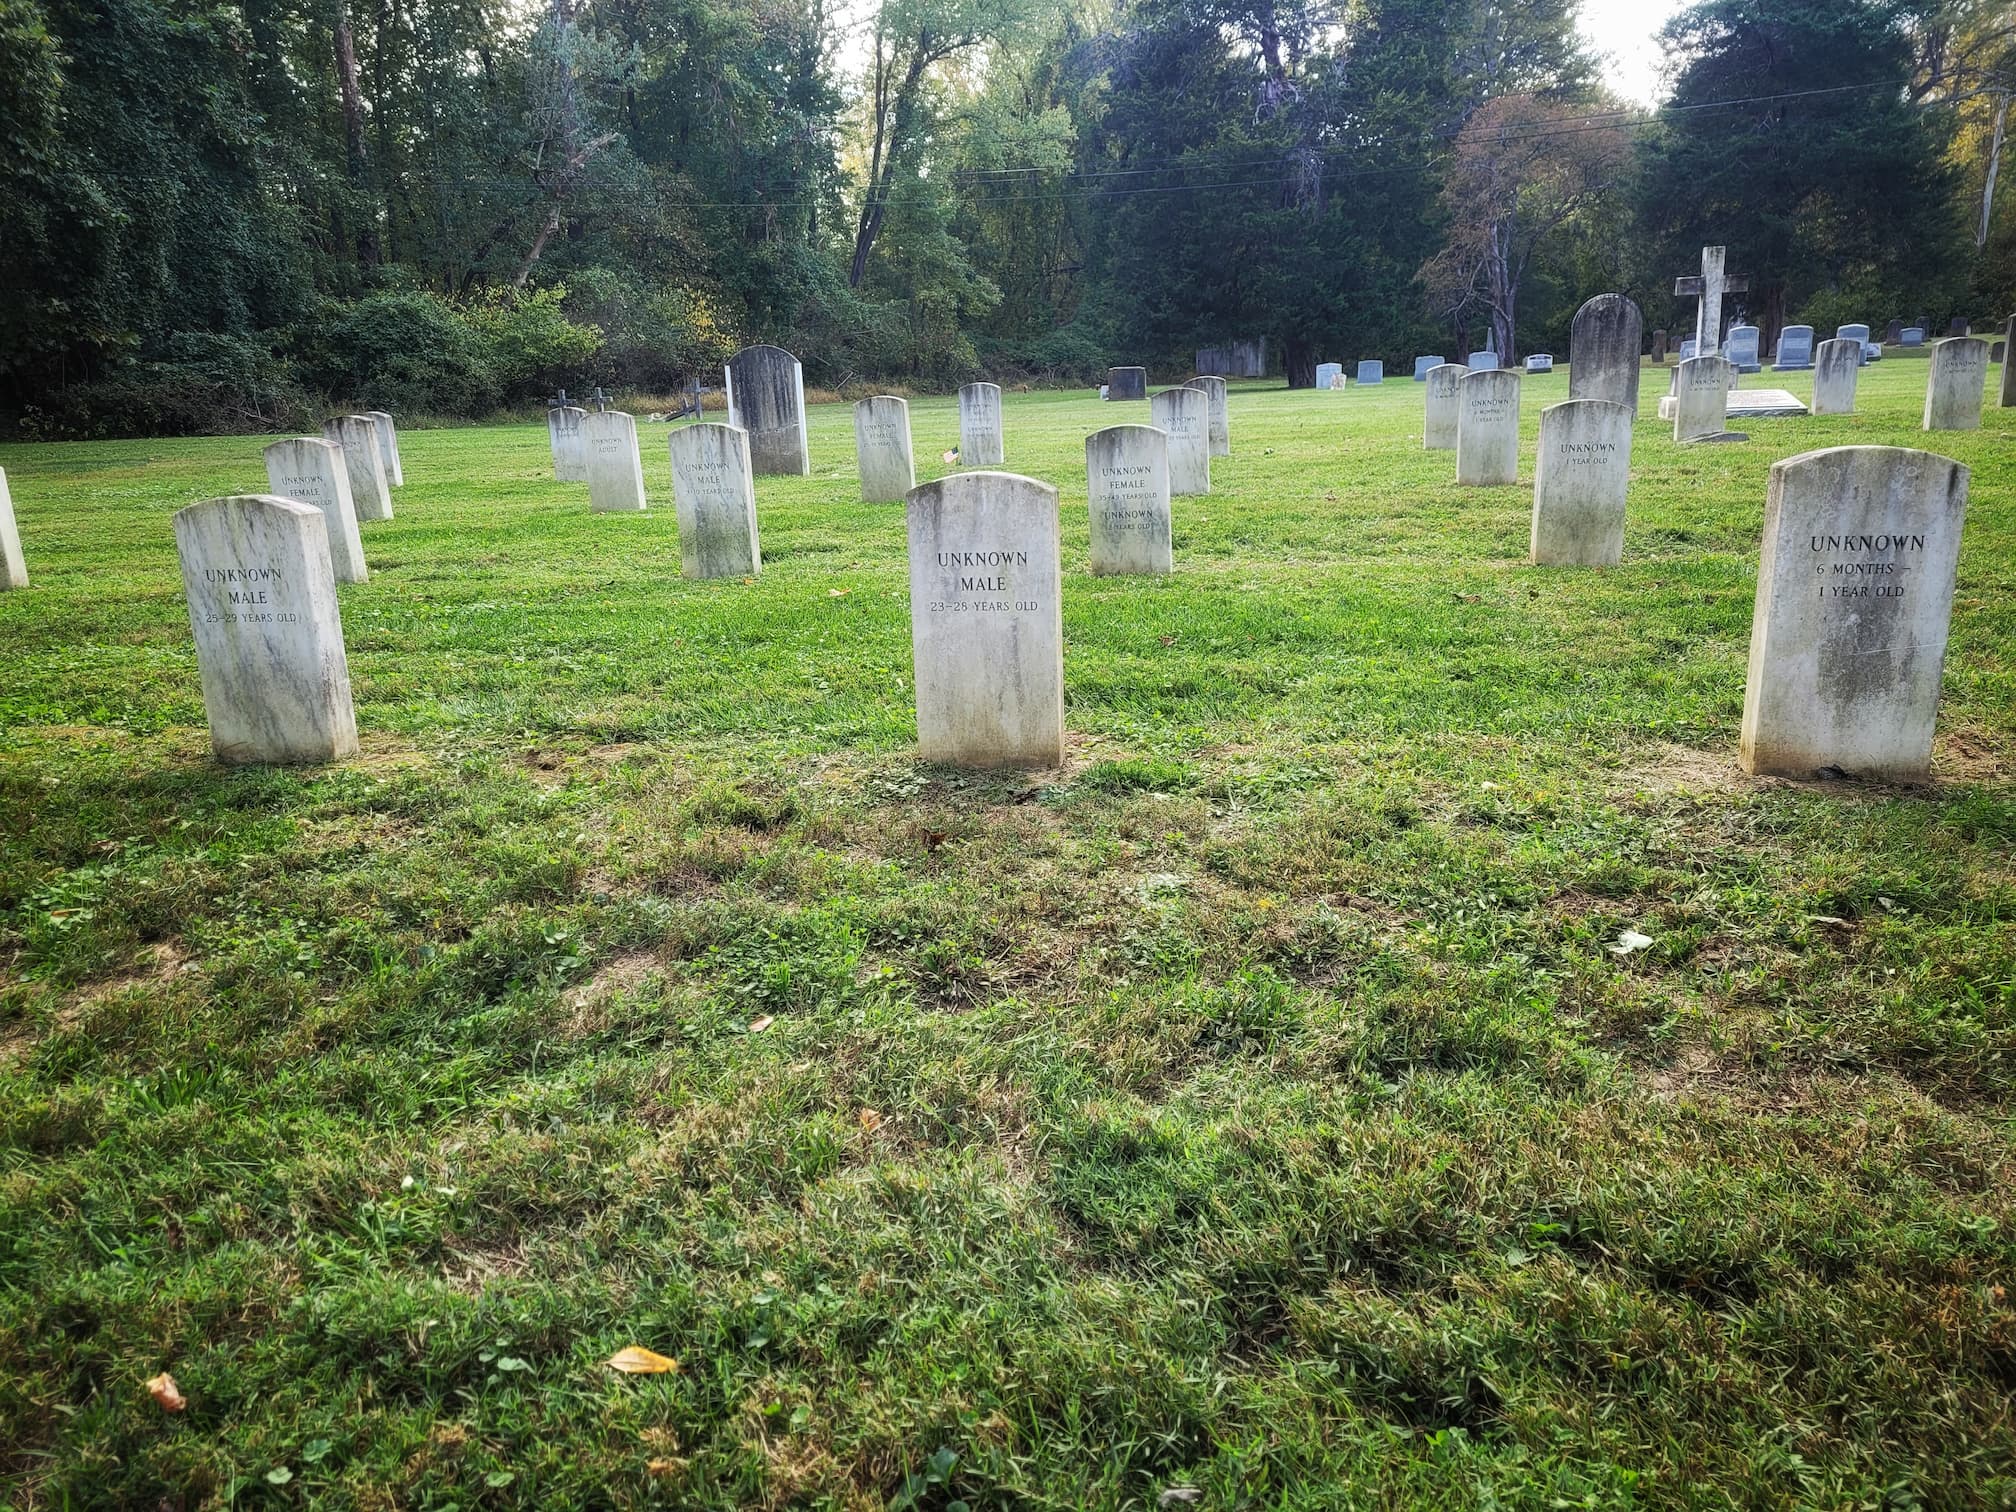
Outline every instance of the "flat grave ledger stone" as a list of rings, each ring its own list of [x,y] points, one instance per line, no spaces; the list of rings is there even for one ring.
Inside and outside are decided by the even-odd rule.
[[[1736,419],[1773,418],[1808,414],[1807,405],[1789,391],[1781,388],[1731,391],[1725,407],[1725,421]]]
[[[1635,408],[1609,400],[1572,400],[1544,408],[1541,417],[1530,540],[1530,560],[1537,565],[1614,566],[1621,560]]]
[[[958,405],[961,466],[971,467],[999,467],[1004,461],[1004,434],[1001,390],[997,384],[977,381],[963,386],[958,390]]]
[[[26,588],[28,584],[27,570],[5,471],[0,468],[0,591]]]
[[[1817,414],[1849,414],[1855,411],[1861,356],[1860,343],[1850,338],[1834,338],[1820,343],[1817,349],[1814,372],[1812,413]]]
[[[1173,532],[1169,482],[1167,433],[1153,426],[1125,425],[1105,428],[1086,437],[1091,570],[1095,574],[1167,574],[1173,570]]]
[[[1150,398],[1151,423],[1168,434],[1168,471],[1172,495],[1185,496],[1210,493],[1210,458],[1208,438],[1208,398],[1195,389],[1178,388],[1160,391]]]
[[[388,482],[384,470],[376,422],[364,414],[336,417],[324,423],[323,438],[339,446],[344,454],[355,515],[361,523],[393,519]]]
[[[2016,315],[2012,315],[2006,323],[2004,336],[2002,361],[2004,365],[2001,377],[2000,408],[2016,407]]]
[[[1358,363],[1356,380],[1360,385],[1383,384],[1383,360],[1365,360]]]
[[[1813,365],[1814,329],[1809,325],[1786,326],[1780,333],[1774,366],[1778,370],[1805,370]]]
[[[368,570],[349,484],[349,473],[341,446],[315,437],[276,441],[262,449],[272,495],[317,507],[326,517],[328,551],[337,583],[358,583],[368,580]]]
[[[1500,359],[1495,349],[1469,353],[1466,364],[1470,371],[1488,371],[1500,369]]]
[[[1458,414],[1456,456],[1456,480],[1459,484],[1485,486],[1515,484],[1518,476],[1518,430],[1521,382],[1519,374],[1508,369],[1474,371],[1463,377],[1458,386]]]
[[[1539,353],[1529,355],[1525,360],[1525,370],[1529,373],[1540,374],[1553,372],[1553,358],[1551,354]]]
[[[611,410],[590,413],[583,420],[583,436],[588,462],[588,482],[591,512],[637,512],[648,508],[634,418],[626,412]]]
[[[913,443],[906,400],[898,396],[874,396],[857,402],[852,409],[857,453],[857,465],[863,502],[902,502],[915,484]],[[960,457],[964,460],[964,422],[962,413],[962,441]]]
[[[403,487],[403,473],[394,418],[388,411],[367,411],[366,413],[377,425],[382,467],[390,487]]]
[[[906,502],[914,668],[920,757],[927,760],[974,766],[1057,766],[1063,760],[1063,700],[1060,527],[1057,491],[1045,483],[1001,471],[961,472],[917,487]]]
[[[248,495],[211,499],[180,510],[173,519],[213,752],[222,763],[311,763],[337,760],[357,753],[358,741],[324,512],[312,505],[270,496]]]
[[[1674,423],[1674,441],[1687,442],[1720,437],[1726,432],[1726,410],[1728,399],[1728,363],[1718,356],[1685,359],[1678,369]]]
[[[728,421],[748,433],[752,464],[757,475],[806,476],[810,471],[802,365],[792,353],[774,346],[756,345],[737,353],[725,366]]]
[[[1414,363],[1413,379],[1417,382],[1425,382],[1427,373],[1433,368],[1444,364],[1446,360],[1442,355],[1417,356]]]
[[[701,422],[675,429],[667,436],[683,576],[695,578],[739,578],[760,575],[761,563],[749,438],[739,427],[715,422]]]
[[[1226,384],[1222,377],[1206,375],[1191,379],[1185,386],[1202,390],[1206,396],[1210,456],[1230,456],[1229,423],[1229,409]]]
[[[1771,469],[1748,664],[1740,750],[1746,771],[1806,779],[1823,772],[1892,781],[1920,781],[1928,775],[1969,483],[1968,469],[1946,458],[1914,449],[1860,446],[1813,451],[1778,462]]]
[[[1867,361],[1867,347],[1870,335],[1870,328],[1867,324],[1852,323],[1838,326],[1835,335],[1837,339],[1843,338],[1856,340],[1861,345],[1863,352],[1863,362]]]
[[[1114,367],[1109,370],[1107,385],[1109,399],[1116,401],[1130,400],[1135,401],[1147,399],[1146,369],[1142,367]]]
[[[1319,363],[1316,368],[1316,387],[1320,390],[1327,390],[1337,387],[1343,375],[1343,366],[1338,363]]]
[[[1723,355],[1738,372],[1761,372],[1760,349],[1760,329],[1753,325],[1736,325],[1729,330]]]
[[[575,406],[558,406],[548,409],[549,436],[555,481],[585,482],[587,478],[587,459],[582,424],[586,411]]]
[[[1457,447],[1460,382],[1470,371],[1464,364],[1444,364],[1430,370],[1425,379],[1424,410],[1424,450],[1453,450]]]
[[[1922,347],[1926,340],[1926,331],[1921,327],[1909,327],[1901,331],[1898,344],[1904,347],[1913,348]]]
[[[1944,338],[1933,346],[1923,416],[1923,430],[1971,430],[1979,428],[1989,363],[1989,345],[1983,338],[1965,336]]]

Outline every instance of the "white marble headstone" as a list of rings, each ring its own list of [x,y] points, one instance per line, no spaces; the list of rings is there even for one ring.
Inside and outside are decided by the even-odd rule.
[[[1740,749],[1741,764],[1750,772],[1807,778],[1831,768],[1855,777],[1912,782],[1928,775],[1968,489],[1968,469],[1924,450],[1872,446],[1824,449],[1780,461],[1771,468],[1748,667]]]
[[[1171,493],[1169,483],[1167,433],[1153,426],[1119,425],[1100,430],[1086,437],[1091,570],[1096,574],[1167,574],[1173,570]]]
[[[1520,375],[1511,369],[1494,368],[1473,370],[1459,381],[1457,403],[1456,482],[1467,485],[1507,485],[1517,483],[1519,413],[1522,382]]]
[[[1001,389],[996,384],[977,382],[962,386],[958,392],[958,406],[961,466],[969,467],[998,467],[1005,461]]]
[[[1815,353],[1812,414],[1849,414],[1855,412],[1857,388],[1862,360],[1862,344],[1852,338],[1834,338],[1820,343]]]
[[[358,746],[350,683],[323,512],[313,506],[267,495],[216,498],[182,509],[173,518],[213,751],[223,763],[307,763],[333,761],[356,753]]]
[[[1459,385],[1470,369],[1462,364],[1446,363],[1430,368],[1424,378],[1424,450],[1455,450],[1457,442]]]
[[[1570,399],[1606,400],[1626,404],[1635,415],[1638,406],[1643,332],[1641,312],[1635,302],[1618,293],[1605,293],[1583,303],[1571,322],[1569,358]]]
[[[587,456],[582,426],[586,411],[575,406],[556,406],[548,410],[549,437],[555,481],[588,482]]]
[[[1540,423],[1530,544],[1530,558],[1537,565],[1614,566],[1621,560],[1635,411],[1624,403],[1595,399],[1569,401],[1543,409]]]
[[[1185,387],[1159,391],[1150,398],[1152,424],[1169,434],[1168,464],[1171,494],[1182,496],[1208,494],[1210,490],[1210,457],[1208,439],[1208,398],[1202,391]]]
[[[602,411],[586,414],[582,424],[583,444],[587,459],[590,502],[592,512],[635,512],[648,508],[634,417],[622,411]]]
[[[1989,343],[1983,338],[1963,336],[1943,339],[1933,344],[1923,416],[1923,430],[1970,430],[1979,428],[1989,365]]]
[[[753,466],[758,475],[804,476],[810,473],[802,365],[792,353],[773,346],[761,345],[748,348],[732,357],[724,368],[729,422],[748,432]]]
[[[1046,484],[1010,473],[979,471],[956,473],[912,490],[906,505],[919,753],[924,759],[976,766],[1057,766],[1063,760],[1063,700],[1060,527],[1057,490]]]
[[[377,423],[365,414],[336,417],[324,423],[324,439],[341,446],[348,471],[354,511],[359,522],[391,520],[393,513]]]
[[[1675,371],[1674,441],[1686,442],[1721,436],[1726,432],[1727,403],[1732,368],[1725,358],[1712,356],[1686,358]]]
[[[1231,455],[1229,435],[1229,412],[1226,381],[1221,376],[1204,375],[1192,379],[1184,386],[1201,389],[1208,398],[1208,430],[1210,455],[1214,457]]]
[[[311,437],[276,441],[263,450],[272,495],[320,508],[326,518],[328,548],[336,580],[347,584],[368,581],[368,570],[350,488],[348,471],[340,445]]]
[[[381,464],[389,485],[393,487],[403,487],[403,473],[394,418],[388,411],[366,411],[366,415],[378,426]]]
[[[729,425],[705,421],[671,431],[668,440],[683,576],[698,578],[745,577],[760,574],[761,566],[751,460],[746,432]]]
[[[899,396],[875,396],[857,402],[852,410],[862,497],[864,502],[902,502],[915,483],[913,449],[907,402]]]
[[[28,576],[5,470],[0,468],[0,591],[28,587]]]

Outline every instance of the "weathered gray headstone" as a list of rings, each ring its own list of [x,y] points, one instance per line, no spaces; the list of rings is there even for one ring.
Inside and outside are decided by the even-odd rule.
[[[1573,400],[1545,408],[1541,415],[1529,555],[1536,565],[1614,566],[1621,560],[1635,409],[1624,404],[1605,400]]]
[[[1465,365],[1452,363],[1439,365],[1429,371],[1425,378],[1424,411],[1424,450],[1454,450],[1457,446],[1460,382],[1470,371]]]
[[[1196,371],[1201,374],[1225,377],[1258,378],[1266,375],[1265,346],[1264,338],[1242,338],[1218,346],[1196,349]]]
[[[1383,384],[1383,360],[1361,360],[1357,367],[1356,382],[1361,385]]]
[[[702,422],[670,431],[668,443],[683,576],[695,578],[750,577],[761,572],[752,465],[747,433],[729,424]]]
[[[748,433],[753,468],[758,475],[804,476],[810,473],[802,365],[793,354],[775,346],[761,345],[745,348],[728,361],[725,370],[729,422]]]
[[[1962,316],[1953,316],[1949,322],[1948,339],[1967,336],[1971,331],[1971,327],[1967,318]]]
[[[1641,362],[1642,316],[1637,304],[1624,295],[1608,292],[1582,303],[1571,323],[1569,361],[1569,389],[1571,399],[1598,399],[1625,404],[1635,412],[1638,402]],[[1663,361],[1663,342],[1654,357]]]
[[[0,468],[0,591],[28,587],[28,576],[5,470]]]
[[[556,406],[548,410],[549,437],[555,481],[586,482],[588,478],[587,457],[582,425],[586,411],[575,406]]]
[[[1761,372],[1759,356],[1761,332],[1755,325],[1741,324],[1729,328],[1724,356],[1739,373]]]
[[[2000,391],[2000,408],[2016,407],[2016,315],[2012,315],[2006,323],[2002,358],[2003,366]]]
[[[1445,364],[1445,358],[1440,355],[1417,356],[1414,363],[1413,379],[1417,382],[1425,382],[1427,373],[1433,368]]]
[[[1651,360],[1656,364],[1664,364],[1668,355],[1668,332],[1662,328],[1655,329],[1652,335]],[[1571,362],[1573,361],[1571,347]]]
[[[1725,433],[1730,371],[1729,363],[1718,355],[1685,359],[1677,370],[1674,439],[1677,443],[1721,437]]]
[[[1000,471],[957,473],[913,489],[906,506],[919,753],[924,759],[976,766],[1056,766],[1063,760],[1063,703],[1060,526],[1057,491],[1045,483]]]
[[[1500,355],[1494,350],[1488,350],[1473,352],[1468,355],[1467,366],[1470,371],[1488,371],[1500,369]]]
[[[328,550],[336,581],[344,583],[365,582],[369,575],[342,448],[333,442],[312,438],[281,440],[263,448],[271,494],[316,507],[325,514]]]
[[[1344,369],[1340,363],[1319,363],[1315,370],[1316,387],[1320,390],[1328,390],[1340,387]]]
[[[1109,368],[1107,384],[1107,398],[1114,401],[1137,401],[1147,398],[1146,368],[1135,366]]]
[[[1699,343],[1697,338],[1689,337],[1682,340],[1679,350],[1679,357],[1681,361],[1691,360],[1698,354]]]
[[[1926,340],[1926,331],[1921,327],[1907,327],[1900,332],[1899,345],[1911,348],[1922,347]]]
[[[588,464],[588,483],[592,512],[630,512],[646,510],[647,503],[634,417],[624,412],[611,410],[589,413],[584,419],[582,429]]]
[[[858,469],[863,502],[902,502],[915,484],[913,446],[906,399],[896,396],[876,396],[856,402],[853,409]]]
[[[1456,482],[1468,485],[1508,485],[1518,482],[1518,427],[1522,380],[1516,371],[1498,369],[1472,371],[1458,384],[1458,421],[1456,455]]]
[[[388,411],[367,411],[366,414],[377,424],[382,468],[390,487],[403,487],[403,473],[394,418]]]
[[[1001,389],[993,383],[977,382],[962,386],[958,392],[958,405],[961,466],[969,467],[999,467],[1005,460]]]
[[[1189,381],[1185,386],[1200,389],[1205,393],[1208,403],[1208,425],[1210,454],[1214,457],[1230,455],[1229,426],[1229,410],[1226,384],[1224,378],[1211,375],[1202,375]]]
[[[1814,415],[1854,413],[1861,360],[1861,343],[1849,338],[1835,338],[1820,343],[1816,355],[1812,410]]]
[[[251,494],[212,499],[184,508],[173,519],[213,750],[220,762],[324,763],[354,754],[359,747],[324,513],[310,504]]]
[[[1968,491],[1968,469],[1948,459],[1918,450],[1872,446],[1823,449],[1780,461],[1771,470],[1750,648],[1740,748],[1741,765],[1749,772],[1807,778],[1823,772],[1896,781],[1921,780],[1928,774]]]
[[[1810,325],[1791,325],[1783,328],[1780,333],[1774,366],[1779,371],[1804,370],[1813,366],[1814,330]]]
[[[1870,335],[1870,328],[1867,324],[1851,323],[1838,326],[1835,335],[1837,339],[1844,338],[1856,340],[1862,347],[1864,365],[1867,361],[1867,351]]]
[[[1923,416],[1923,430],[1970,430],[1979,428],[1989,363],[1989,344],[1985,339],[1968,336],[1944,338],[1933,346]]]
[[[1188,496],[1210,493],[1210,457],[1208,431],[1209,397],[1195,389],[1177,388],[1160,391],[1150,398],[1151,423],[1168,434],[1168,470],[1172,494]]]
[[[359,522],[391,520],[393,513],[376,422],[366,415],[348,415],[326,421],[323,430],[324,439],[341,447],[347,468],[354,511]]]
[[[1172,534],[1167,433],[1153,426],[1121,425],[1096,431],[1086,438],[1091,570],[1096,574],[1167,574],[1173,569]]]
[[[1886,343],[1892,345],[1901,344],[1901,340],[1903,324],[1902,320],[1893,318],[1888,325],[1885,338]]]

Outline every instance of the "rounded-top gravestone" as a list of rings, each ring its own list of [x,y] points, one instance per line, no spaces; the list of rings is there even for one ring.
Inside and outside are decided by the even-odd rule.
[[[1675,394],[1674,441],[1691,442],[1718,438],[1726,433],[1728,395],[1733,371],[1730,363],[1718,355],[1683,359],[1674,376]]]
[[[636,512],[648,509],[634,418],[625,412],[611,410],[589,413],[583,421],[583,443],[587,460],[590,505],[593,512]]]
[[[1518,428],[1522,380],[1515,370],[1491,368],[1471,371],[1459,381],[1457,402],[1456,477],[1458,484],[1484,486],[1516,484],[1518,475]]]
[[[915,485],[913,444],[906,399],[885,395],[863,399],[854,405],[853,417],[861,491],[864,503],[901,502]]]
[[[1620,402],[1605,400],[1572,400],[1546,408],[1541,415],[1530,538],[1530,559],[1537,565],[1615,566],[1621,559],[1635,410]]]
[[[403,472],[394,417],[388,412],[375,410],[364,412],[377,426],[381,457],[381,464],[389,485],[393,487],[403,487]]]
[[[810,471],[802,367],[795,355],[773,345],[750,346],[729,359],[725,369],[729,421],[748,433],[753,467],[758,475],[806,476]]]
[[[1943,339],[1933,346],[1923,416],[1923,430],[1970,430],[1979,428],[1989,363],[1989,344],[1982,338],[1962,336]]]
[[[963,385],[958,392],[958,405],[961,465],[969,467],[998,467],[1005,461],[1005,449],[1001,391],[998,385],[986,381]]]
[[[1425,374],[1424,415],[1424,450],[1455,450],[1457,443],[1460,382],[1470,371],[1464,364],[1440,364]]]
[[[348,469],[340,446],[314,437],[276,441],[263,449],[271,494],[319,508],[325,515],[332,568],[337,582],[356,583],[368,580],[368,570],[350,488]]]
[[[1159,391],[1150,400],[1152,423],[1169,435],[1168,462],[1171,494],[1182,496],[1209,494],[1210,488],[1210,458],[1208,434],[1208,398],[1202,391],[1185,387]]]
[[[347,467],[354,512],[360,522],[384,521],[394,518],[377,422],[367,415],[349,415],[331,419],[324,424],[324,439],[341,447]]]
[[[1229,412],[1226,380],[1221,376],[1205,375],[1191,379],[1185,386],[1198,389],[1205,393],[1208,401],[1208,431],[1210,456],[1230,456],[1229,425]]]
[[[751,577],[760,574],[761,563],[748,435],[735,426],[706,421],[672,430],[668,440],[683,576],[695,578]]]
[[[1120,425],[1096,431],[1086,438],[1091,570],[1096,574],[1166,574],[1173,570],[1172,536],[1167,433],[1151,425]]]
[[[29,580],[5,472],[0,468],[0,591],[27,588]]]
[[[586,483],[588,479],[586,448],[582,427],[586,412],[579,407],[562,405],[548,408],[549,439],[555,480]]]
[[[1848,414],[1854,412],[1862,355],[1860,342],[1849,338],[1832,338],[1819,344],[1815,356],[1812,413],[1817,414]]]

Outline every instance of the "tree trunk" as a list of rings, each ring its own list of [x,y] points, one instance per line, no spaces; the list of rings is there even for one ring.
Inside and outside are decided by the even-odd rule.
[[[1283,343],[1284,364],[1290,389],[1313,389],[1316,385],[1316,351],[1314,343],[1304,338],[1286,338]]]
[[[365,144],[365,128],[354,41],[347,6],[339,4],[334,27],[334,50],[345,129],[348,178],[354,191],[353,202],[365,217],[358,227],[356,237],[357,258],[360,264],[368,267],[378,263],[377,237],[366,212],[361,210],[368,178],[368,163]]]

